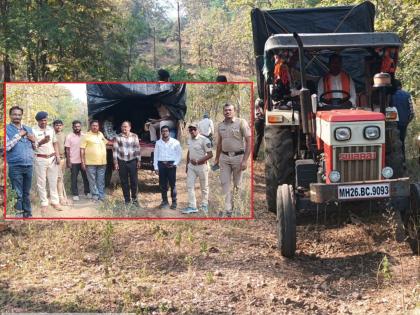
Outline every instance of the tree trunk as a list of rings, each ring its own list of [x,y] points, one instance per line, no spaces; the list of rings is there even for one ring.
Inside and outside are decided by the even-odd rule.
[[[11,80],[12,68],[11,62],[10,62],[8,53],[9,51],[8,45],[8,41],[6,41],[5,44],[5,53],[3,56],[3,69],[2,74],[3,74],[0,78],[1,79],[6,82],[10,82]],[[2,18],[2,22],[1,23],[3,27],[3,31],[7,38],[8,32],[8,23],[7,25],[8,17],[7,19],[8,11],[8,0],[2,0],[4,1],[0,1],[0,10]]]
[[[156,49],[156,27],[153,27],[153,68],[156,69],[157,67]]]
[[[40,80],[43,81],[48,81],[48,66],[47,68],[48,60],[48,45],[47,40],[43,39],[41,40],[40,41],[40,47],[41,51],[40,58]]]
[[[8,55],[5,55],[3,61],[3,68],[4,74],[3,78],[4,82],[11,82],[12,66],[10,62],[9,57]]]
[[[179,0],[177,3],[178,21],[178,31],[179,39],[178,37],[179,47],[179,66],[181,69],[182,65],[182,60],[181,43],[181,32],[180,19],[180,15]]]

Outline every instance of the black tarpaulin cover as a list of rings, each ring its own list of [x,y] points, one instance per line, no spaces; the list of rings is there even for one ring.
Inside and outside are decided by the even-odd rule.
[[[342,6],[322,8],[289,9],[271,10],[265,11],[258,9],[253,9],[251,13],[251,17],[253,33],[254,51],[256,58],[257,78],[257,82],[260,98],[263,94],[263,76],[262,71],[264,64],[264,45],[269,36],[276,34],[297,32],[298,33],[338,33],[361,32],[373,32],[375,11],[374,5],[371,2],[367,1],[355,6]],[[319,74],[319,69],[310,68],[317,66],[314,62],[306,71],[310,74]],[[346,61],[344,67],[346,70]]]
[[[106,110],[113,109],[120,105],[129,103],[133,106],[150,106],[156,103],[160,103],[166,105],[171,114],[178,120],[183,119],[186,113],[186,84],[156,83],[143,83],[121,84],[99,84],[87,84],[87,91],[88,113],[90,118]]]

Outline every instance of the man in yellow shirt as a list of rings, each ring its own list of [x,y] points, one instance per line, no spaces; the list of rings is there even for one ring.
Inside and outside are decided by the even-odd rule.
[[[108,141],[99,130],[99,122],[93,119],[90,123],[90,131],[82,137],[80,144],[81,160],[81,168],[86,171],[90,189],[93,199],[103,201],[105,197],[105,173],[107,160],[106,157],[106,145]]]

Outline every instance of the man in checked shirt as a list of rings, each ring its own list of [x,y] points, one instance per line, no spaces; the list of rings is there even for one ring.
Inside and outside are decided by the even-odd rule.
[[[138,178],[137,169],[139,169],[141,165],[141,160],[139,140],[137,135],[131,132],[131,123],[128,121],[124,121],[121,126],[121,133],[114,138],[113,149],[113,157],[115,170],[118,170],[126,206],[131,203],[138,206],[137,191],[138,193]],[[131,191],[131,197],[129,196]]]

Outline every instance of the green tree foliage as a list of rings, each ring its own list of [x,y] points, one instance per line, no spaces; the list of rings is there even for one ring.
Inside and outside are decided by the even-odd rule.
[[[11,68],[15,78],[31,81],[67,80],[71,79],[75,80],[86,78],[86,71],[96,67],[99,53],[98,46],[103,36],[104,29],[109,27],[110,16],[112,8],[108,1],[102,0],[92,1],[86,0],[76,1],[48,1],[44,0],[30,1],[17,0],[15,1],[5,0],[2,9],[3,17],[4,45],[1,50],[6,68]]]
[[[244,76],[250,77],[254,72],[254,57],[252,45],[252,33],[250,17],[251,8],[271,9],[290,8],[317,7],[360,4],[363,0],[300,0],[296,1],[286,0],[228,0],[222,5],[214,5],[217,1],[204,0],[196,1],[190,1],[184,0],[183,4],[186,8],[188,18],[184,31],[191,63],[213,67],[219,70],[226,70],[232,72],[238,72]],[[420,43],[418,32],[419,26],[419,15],[420,5],[418,1],[412,0],[395,1],[391,0],[378,0],[373,2],[376,7],[376,18],[375,27],[377,31],[397,32],[403,43],[403,47],[400,53],[398,75],[402,80],[406,89],[418,94],[420,89],[419,70],[420,51],[419,47]]]
[[[189,84],[188,89],[187,108],[186,121],[199,121],[203,116],[204,112],[208,113],[215,123],[219,122],[223,120],[223,105],[227,103],[234,105],[237,115],[249,121],[251,104],[251,89],[249,84],[223,84],[219,85],[213,84]]]
[[[32,126],[36,125],[35,115],[39,111],[45,111],[49,113],[49,121],[51,122],[56,119],[62,119],[67,130],[71,130],[71,122],[76,119],[86,123],[87,117],[87,112],[86,105],[77,100],[73,99],[69,90],[57,84],[15,84],[11,83],[6,85],[6,91],[7,95],[6,102],[6,114],[12,106],[18,105],[24,109],[23,122],[27,125]]]
[[[253,56],[251,32],[251,27],[249,19],[249,9],[238,8],[240,9],[229,10],[227,6],[221,5],[217,2],[207,1],[203,1],[204,5],[200,7],[192,4],[188,5],[186,11],[190,13],[183,34],[186,44],[190,63],[198,65],[198,67],[212,67],[220,71],[236,72],[248,75],[253,73]]]
[[[214,79],[216,73],[222,72],[249,79],[253,79],[255,69],[250,14],[252,8],[270,9],[359,4],[361,0],[208,0],[179,0],[184,14],[181,20],[184,68],[179,69],[176,41],[178,37],[177,22],[168,18],[168,10],[175,10],[174,5],[163,1],[135,0],[1,0],[0,5],[1,20],[0,39],[0,57],[3,64],[0,70],[6,80],[39,81],[139,81],[156,79],[156,69],[154,69],[152,37],[156,35],[156,50],[157,68],[170,68],[175,79],[195,80]],[[374,0],[377,9],[376,30],[397,32],[402,40],[398,74],[406,88],[413,92],[419,92],[419,37],[418,33],[420,4],[415,0]]]
[[[377,10],[377,17],[375,25],[376,30],[381,31],[397,32],[403,44],[403,48],[400,52],[399,67],[398,73],[404,84],[404,88],[414,92],[417,97],[420,92],[420,37],[418,31],[420,27],[420,3],[415,0],[396,1],[388,0],[381,0],[376,2]]]
[[[145,53],[150,54],[149,50],[144,52],[144,40],[149,37],[152,24],[159,25],[158,29],[171,27],[166,24],[170,23],[164,16],[164,10],[158,2],[138,0],[81,0],[77,1],[59,0],[36,0],[31,1],[17,0],[2,0],[0,4],[2,30],[0,44],[0,53],[3,63],[4,77],[6,81],[16,80],[35,81],[66,81],[137,80],[134,76],[136,66],[141,68]]]
[[[414,95],[418,96],[420,89],[420,85],[419,81],[420,77],[420,38],[418,32],[420,25],[420,3],[415,0],[405,0],[401,1],[385,0],[377,0],[373,2],[376,8],[375,27],[376,31],[394,32],[398,34],[403,44],[399,54],[399,60],[397,72],[397,76],[402,80],[405,89],[410,90]],[[319,3],[319,6],[343,5],[355,5],[364,1],[358,0],[341,0],[337,1],[323,0]]]
[[[0,145],[3,145],[4,130],[4,126],[2,123],[0,126]],[[4,85],[0,85],[0,101],[3,105],[4,98],[3,100],[3,93]],[[0,121],[4,123],[4,110],[0,111]]]

